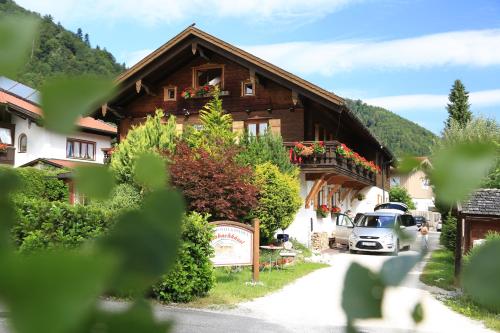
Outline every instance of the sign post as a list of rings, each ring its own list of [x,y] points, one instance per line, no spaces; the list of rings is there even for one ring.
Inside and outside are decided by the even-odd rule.
[[[232,221],[219,221],[210,223],[215,226],[214,231],[214,237],[211,244],[214,249],[215,255],[211,259],[214,266],[252,266],[252,284],[258,283],[259,279],[259,232],[259,226],[260,224],[258,219],[253,219],[251,227],[250,225]]]
[[[259,248],[260,240],[260,223],[259,219],[256,218],[252,220],[254,236],[253,239],[253,281],[252,281],[254,284],[259,282],[260,262],[259,256],[260,254]]]

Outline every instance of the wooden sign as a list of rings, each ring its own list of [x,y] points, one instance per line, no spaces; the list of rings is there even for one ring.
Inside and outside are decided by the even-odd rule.
[[[248,266],[252,265],[254,273],[253,280],[258,281],[259,263],[259,220],[254,220],[252,226],[237,222],[231,221],[221,221],[213,222],[214,228],[214,237],[211,244],[214,249],[215,254],[211,259],[214,266]]]

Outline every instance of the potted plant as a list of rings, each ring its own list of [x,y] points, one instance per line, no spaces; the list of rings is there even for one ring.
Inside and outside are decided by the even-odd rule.
[[[318,206],[317,211],[316,209],[317,215],[317,216],[321,218],[326,218],[328,216],[329,210],[328,206],[323,204],[323,205]]]
[[[340,213],[341,212],[341,208],[337,206],[333,206],[331,209],[331,211],[332,215],[336,215]]]
[[[359,193],[356,198],[357,198],[358,201],[361,201],[365,199],[366,198],[364,194],[360,193]]]
[[[0,153],[5,153],[7,150],[8,145],[3,143],[0,143]]]

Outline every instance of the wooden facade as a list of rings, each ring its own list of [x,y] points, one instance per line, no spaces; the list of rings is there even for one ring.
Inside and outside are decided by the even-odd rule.
[[[288,145],[300,141],[326,141],[327,147],[334,147],[342,142],[368,160],[372,160],[384,170],[384,180],[381,175],[373,176],[354,171],[346,165],[339,165],[331,154],[320,161],[303,161],[301,167],[313,178],[332,179],[336,175],[343,176],[342,183],[351,185],[354,189],[375,185],[388,187],[388,170],[393,156],[362,124],[347,108],[341,98],[283,70],[191,26],[117,78],[119,89],[117,95],[101,108],[100,117],[118,124],[120,139],[124,138],[131,126],[139,124],[160,107],[168,115],[176,115],[179,131],[186,125],[199,125],[198,112],[210,97],[196,97],[185,99],[181,95],[183,90],[190,87],[196,88],[208,68],[222,74],[219,85],[222,92],[223,108],[233,116],[233,130],[243,132],[249,124],[264,122],[269,130],[280,134]],[[245,84],[252,84],[252,94],[245,95]]]

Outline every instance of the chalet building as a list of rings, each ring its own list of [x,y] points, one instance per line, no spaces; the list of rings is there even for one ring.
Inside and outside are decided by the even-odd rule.
[[[435,209],[435,198],[430,181],[422,168],[431,167],[431,164],[428,157],[417,157],[421,167],[407,174],[401,174],[397,172],[397,169],[391,167],[390,174],[390,186],[400,186],[405,188],[408,192],[415,206],[417,211],[431,211]]]
[[[117,78],[118,90],[114,98],[102,107],[99,118],[117,123],[119,138],[124,138],[131,127],[142,122],[158,108],[163,109],[167,115],[176,115],[179,131],[188,125],[200,125],[198,112],[210,97],[201,91],[207,84],[220,86],[224,109],[233,116],[233,131],[240,133],[246,131],[257,136],[267,131],[281,135],[290,153],[290,158],[300,166],[301,193],[304,203],[294,222],[285,232],[308,245],[313,234],[330,235],[335,227],[335,221],[331,217],[319,218],[316,212],[318,206],[338,207],[343,211],[350,209],[354,212],[371,211],[376,204],[389,197],[385,191],[389,186],[389,169],[394,157],[347,108],[342,98],[259,58],[194,27],[189,27],[133,66]],[[337,155],[335,150],[342,143],[381,169],[379,173],[368,172],[351,165]],[[294,147],[296,142],[301,142],[306,146],[324,141],[325,153],[318,155],[301,156]]]
[[[104,163],[105,151],[110,149],[112,140],[116,137],[117,128],[90,117],[79,118],[77,125],[79,131],[73,135],[67,136],[49,131],[40,124],[43,114],[38,101],[39,92],[20,83],[0,76],[0,164],[11,165],[15,167],[24,166],[71,168],[84,163]]]

